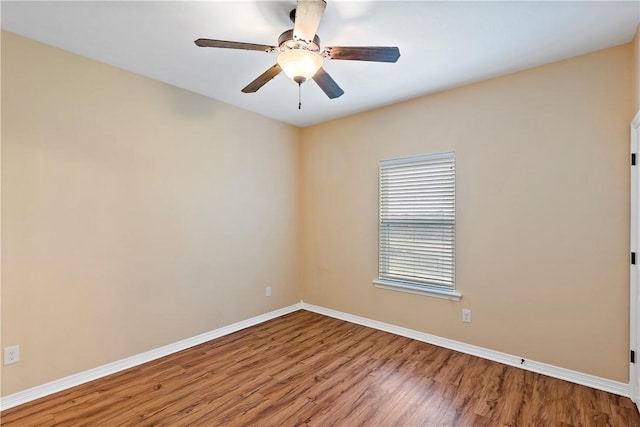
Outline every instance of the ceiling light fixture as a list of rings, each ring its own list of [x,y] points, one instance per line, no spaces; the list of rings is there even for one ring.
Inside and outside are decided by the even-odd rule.
[[[286,75],[300,85],[302,83],[312,78],[320,68],[322,66],[323,60],[319,54],[309,50],[303,49],[290,49],[280,53],[277,59],[277,62]]]
[[[298,84],[299,100],[298,109],[301,109],[301,84],[314,76],[322,66],[323,60],[322,56],[315,52],[309,50],[298,48],[285,50],[278,55],[277,62],[286,75]]]

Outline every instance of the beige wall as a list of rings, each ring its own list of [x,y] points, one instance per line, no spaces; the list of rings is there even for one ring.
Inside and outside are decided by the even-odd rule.
[[[294,128],[179,89],[2,32],[2,347],[20,344],[22,362],[2,368],[2,395],[8,394],[105,364],[300,301],[296,280],[298,131]],[[265,298],[266,285],[273,286],[273,297]]]
[[[304,129],[302,133],[302,295],[306,302],[622,382],[628,379],[629,323],[629,156],[629,123],[633,108],[633,47],[629,44]],[[371,282],[377,275],[377,166],[380,159],[455,150],[457,167],[457,288],[464,296],[457,302],[375,288]],[[473,324],[461,323],[461,308],[472,309]]]

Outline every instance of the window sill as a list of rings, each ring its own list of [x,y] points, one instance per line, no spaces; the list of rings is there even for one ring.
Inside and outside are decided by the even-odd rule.
[[[458,292],[441,290],[434,288],[430,289],[406,283],[401,283],[383,280],[379,279],[375,279],[373,282],[374,286],[379,288],[427,296],[456,301],[460,301],[462,294]]]

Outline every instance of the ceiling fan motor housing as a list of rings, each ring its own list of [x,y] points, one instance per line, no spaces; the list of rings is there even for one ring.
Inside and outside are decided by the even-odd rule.
[[[303,49],[318,53],[320,50],[320,39],[317,34],[314,37],[313,42],[309,43],[300,40],[296,40],[293,35],[294,31],[293,29],[289,29],[281,34],[278,39],[278,44],[280,51],[284,51],[294,49]]]

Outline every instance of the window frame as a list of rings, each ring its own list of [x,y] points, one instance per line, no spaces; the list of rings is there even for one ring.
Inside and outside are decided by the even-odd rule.
[[[455,152],[451,151],[384,160],[379,161],[378,202],[378,278],[372,282],[376,287],[380,288],[453,300],[460,300],[462,294],[456,290],[455,272],[456,266],[456,247],[455,242],[456,230],[455,191],[456,181]],[[386,211],[383,207],[383,174],[392,168],[405,167],[409,170],[412,164],[416,166],[415,170],[438,162],[444,160],[450,160],[453,171],[452,177],[453,182],[451,191],[445,194],[445,199],[454,205],[441,215],[450,217],[440,219],[424,211],[419,214],[424,219],[413,218],[407,219],[383,220],[383,216],[388,219],[393,215],[389,211],[390,204],[385,201]],[[389,262],[389,255],[385,256],[383,252],[390,254],[390,248],[388,244],[383,248],[383,227],[387,227],[386,236],[392,232],[390,227],[406,224],[409,232],[413,229],[420,233],[426,230],[438,230],[437,223],[445,224],[442,228],[447,236],[452,236],[437,243],[444,242],[450,246],[450,257],[445,260],[453,265],[450,274],[450,286],[447,281],[439,283],[431,282],[425,278],[418,278],[414,281],[397,278],[398,274],[389,273],[389,269],[383,271],[382,267],[385,261]],[[423,186],[420,190],[430,191],[429,186]],[[445,177],[444,173],[437,178]],[[393,201],[398,202],[400,198]]]

